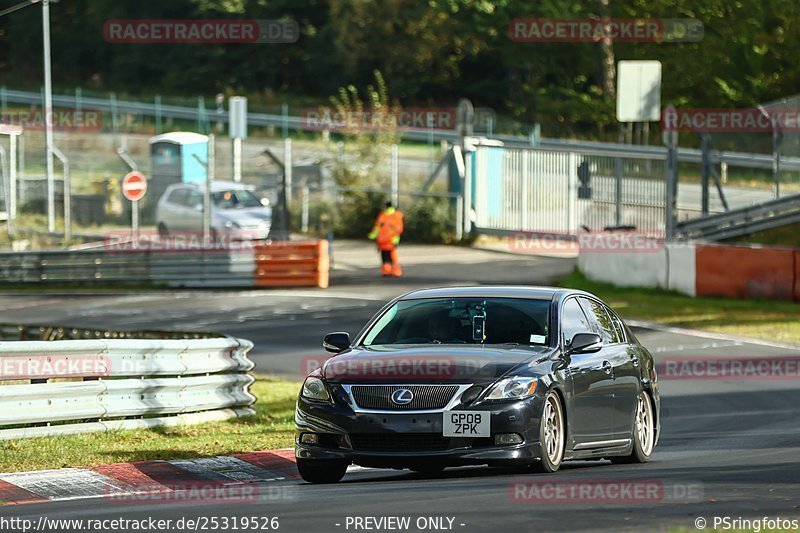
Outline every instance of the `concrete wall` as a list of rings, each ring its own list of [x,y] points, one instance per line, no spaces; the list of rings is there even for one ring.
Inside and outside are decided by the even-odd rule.
[[[578,261],[579,270],[590,280],[606,282],[623,287],[641,287],[670,289],[692,296],[719,296],[735,298],[764,298],[777,300],[800,301],[800,250],[750,246],[741,246],[698,244],[676,244],[653,250],[614,252],[581,252]]]

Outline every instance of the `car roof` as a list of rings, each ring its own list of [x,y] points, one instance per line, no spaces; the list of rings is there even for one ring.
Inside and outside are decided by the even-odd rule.
[[[232,190],[251,190],[254,188],[249,185],[225,180],[214,180],[211,184],[211,192],[220,192]],[[201,191],[205,190],[205,182],[200,182],[196,183],[179,183],[171,186],[172,189],[185,187],[190,188],[194,188]]]
[[[432,288],[418,290],[407,293],[398,299],[402,300],[436,298],[475,297],[497,298],[502,297],[550,300],[560,298],[572,293],[581,292],[563,288],[553,287],[510,285],[502,286],[463,286]]]

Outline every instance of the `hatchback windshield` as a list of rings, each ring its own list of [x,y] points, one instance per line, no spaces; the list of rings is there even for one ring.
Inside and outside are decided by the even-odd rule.
[[[262,207],[261,202],[257,196],[248,190],[230,190],[228,191],[216,192],[211,195],[215,206],[221,209],[232,209],[243,208]]]
[[[540,300],[509,298],[443,298],[418,300],[400,301],[388,310],[371,328],[364,340],[364,346],[396,344],[497,344],[546,345],[548,335],[549,300]]]

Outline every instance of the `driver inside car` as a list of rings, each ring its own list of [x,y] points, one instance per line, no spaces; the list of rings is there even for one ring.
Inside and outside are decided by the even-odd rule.
[[[432,315],[428,325],[428,331],[431,343],[440,344],[464,344],[465,341],[457,337],[458,331],[458,320],[445,314]]]

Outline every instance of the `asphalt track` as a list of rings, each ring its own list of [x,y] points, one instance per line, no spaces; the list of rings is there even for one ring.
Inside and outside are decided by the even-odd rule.
[[[606,461],[565,463],[560,472],[550,476],[487,468],[448,469],[440,478],[427,478],[404,471],[354,469],[337,485],[308,485],[299,480],[280,481],[261,488],[265,497],[257,503],[231,505],[226,503],[123,505],[93,499],[0,507],[0,517],[39,517],[88,519],[277,516],[281,531],[301,532],[358,531],[401,531],[406,529],[353,527],[354,517],[410,517],[413,532],[420,517],[444,517],[444,531],[651,531],[682,527],[692,531],[699,516],[706,520],[706,530],[713,530],[714,517],[800,519],[800,380],[796,379],[668,379],[662,375],[662,438],[650,463],[643,465],[612,465]],[[333,329],[354,332],[386,298],[413,287],[451,282],[476,283],[509,282],[543,283],[571,267],[571,261],[465,252],[466,262],[451,259],[443,273],[434,255],[426,254],[403,280],[376,281],[366,267],[340,265],[336,287],[327,291],[283,291],[244,293],[202,293],[83,296],[6,296],[0,322],[89,324],[136,328],[210,329],[253,339],[259,349],[253,354],[260,371],[298,377],[304,356],[317,356],[320,334]],[[718,356],[741,359],[798,356],[800,351],[785,347],[745,342],[731,338],[636,328],[637,335],[661,363],[670,358],[703,359]],[[567,500],[545,492],[551,481],[570,488],[590,486],[596,490]],[[642,496],[629,492],[624,503],[608,501],[615,487],[649,488],[658,487]]]

